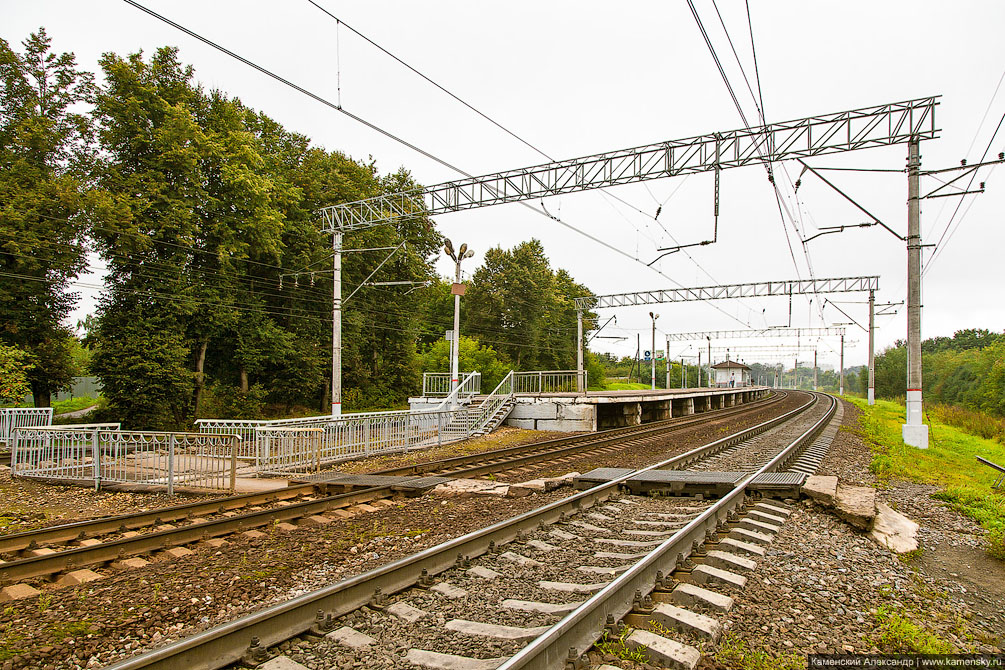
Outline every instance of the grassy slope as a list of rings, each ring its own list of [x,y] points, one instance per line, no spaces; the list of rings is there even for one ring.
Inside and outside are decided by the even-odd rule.
[[[976,461],[976,455],[1005,466],[1005,444],[975,436],[939,421],[931,422],[930,449],[920,450],[904,445],[901,436],[901,426],[904,420],[904,408],[897,403],[879,400],[872,408],[862,399],[847,398],[864,411],[861,420],[861,433],[873,450],[872,471],[882,479],[899,478],[940,486],[940,490],[934,497],[948,502],[956,509],[989,530],[990,554],[1005,561],[1005,492],[994,492],[991,487],[998,472]]]
[[[650,384],[633,383],[623,382],[608,382],[606,386],[606,390],[646,390],[651,388]]]

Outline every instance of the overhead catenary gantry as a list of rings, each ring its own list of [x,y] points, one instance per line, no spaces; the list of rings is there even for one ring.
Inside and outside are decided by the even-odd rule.
[[[938,137],[935,116],[938,95],[753,127],[707,134],[558,161],[462,179],[327,207],[320,210],[324,231],[333,233],[334,259],[332,413],[341,412],[341,269],[340,252],[344,233],[412,217],[429,216],[683,175],[727,169],[900,144],[909,144],[908,178],[909,182],[908,250],[909,264],[908,315],[909,328],[908,423],[914,429],[920,425],[921,394],[920,335],[920,221],[918,206],[919,142]],[[580,332],[579,370],[583,369]],[[911,444],[922,440],[912,432]]]
[[[879,276],[786,280],[687,288],[665,289],[580,297],[575,299],[578,320],[577,363],[579,371],[583,370],[582,315],[584,310],[628,306],[769,296],[790,296],[802,294],[868,292],[870,309],[869,380],[869,399],[874,398],[874,358],[872,330],[874,321],[873,315],[874,295],[879,288]],[[841,380],[839,390],[843,395],[844,383],[844,330],[839,334],[841,342],[840,355]]]
[[[665,336],[668,341],[704,341],[708,339],[779,338],[793,337],[800,338],[838,336],[845,335],[845,329],[841,327],[803,328],[770,327],[761,329],[723,330],[666,333]]]

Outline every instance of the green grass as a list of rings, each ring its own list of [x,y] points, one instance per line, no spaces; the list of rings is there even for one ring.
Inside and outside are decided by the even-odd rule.
[[[651,384],[634,383],[624,382],[609,382],[606,386],[606,390],[646,390],[651,388]]]
[[[875,615],[877,626],[875,637],[878,644],[887,652],[894,653],[947,654],[957,651],[952,643],[917,625],[902,613],[886,605],[882,605]]]
[[[806,667],[805,657],[799,654],[783,654],[779,656],[774,656],[763,650],[749,648],[745,641],[730,635],[721,642],[715,654],[716,660],[729,667],[744,670],[801,670]]]
[[[88,408],[99,404],[99,398],[87,396],[80,396],[75,398],[59,401],[53,401],[52,406],[54,411],[54,415],[58,415]]]
[[[859,433],[871,447],[873,456],[870,469],[883,483],[894,478],[936,485],[940,490],[932,497],[948,502],[951,506],[989,531],[989,555],[1005,561],[1005,493],[994,491],[991,487],[998,474],[995,470],[978,462],[975,457],[979,456],[996,463],[1005,465],[1005,446],[994,440],[973,435],[960,428],[936,420],[931,423],[929,450],[921,450],[905,445],[902,440],[901,427],[904,421],[904,407],[889,401],[878,401],[870,408],[865,401],[852,398],[852,402],[862,410]]]

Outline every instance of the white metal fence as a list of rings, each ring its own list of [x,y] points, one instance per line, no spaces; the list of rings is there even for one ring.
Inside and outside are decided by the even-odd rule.
[[[47,426],[52,424],[53,408],[0,408],[0,443],[4,443],[9,445],[15,429],[24,427]]]
[[[170,495],[178,484],[203,489],[234,491],[238,472],[236,436],[229,434],[121,431],[118,424],[89,424],[63,426],[20,428],[14,431],[11,458],[12,476],[93,482],[96,489],[103,483],[141,483],[166,486]]]
[[[552,371],[513,372],[513,393],[556,393],[583,392],[588,386],[587,371],[567,370]]]
[[[433,397],[450,395],[451,390],[451,377],[450,373],[429,373],[423,373],[423,397]],[[481,393],[481,374],[477,372],[461,373],[461,380],[460,385],[465,386],[465,393],[475,395]]]

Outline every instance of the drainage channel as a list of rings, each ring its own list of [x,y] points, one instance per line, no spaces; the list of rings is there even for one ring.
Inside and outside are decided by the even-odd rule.
[[[364,608],[396,622],[429,611],[430,621],[448,623],[447,616],[409,603],[407,598],[440,598],[459,607],[478,600],[488,584],[501,584],[515,575],[523,586],[505,599],[526,609],[512,608],[510,624],[551,620],[585,598],[558,626],[616,585],[654,560],[646,551],[654,545],[662,556],[669,542],[685,557],[691,553],[691,539],[702,539],[710,521],[712,530],[744,501],[744,486],[717,502],[703,500],[681,501],[626,496],[619,490],[626,477],[598,486],[514,518],[455,539],[371,571],[116,664],[116,670],[143,668],[219,668],[244,656],[247,662],[290,663],[287,657],[269,660],[270,647],[312,630],[314,635],[330,642],[341,635],[349,649],[352,632],[338,619]],[[498,666],[500,656],[485,658],[495,643],[505,656],[532,634],[527,631],[485,628],[481,624],[496,625],[472,615],[465,617],[457,609],[448,634],[489,642],[488,650],[478,654]],[[781,416],[645,469],[670,467],[732,446],[795,418],[811,406],[815,400]],[[447,647],[428,649],[410,646],[404,657],[414,649],[410,668],[420,652],[445,655]],[[372,641],[360,643],[365,667],[375,667],[366,660],[376,653]],[[577,648],[586,651],[604,625],[604,615],[587,643],[582,640]],[[549,612],[526,611],[542,607],[533,603],[557,605],[560,609]],[[559,630],[553,627],[530,643],[532,647]],[[553,563],[550,557],[575,556],[575,560]],[[545,588],[546,582],[580,587]],[[517,652],[505,663],[511,663],[527,650]],[[561,668],[568,651],[568,644],[562,652]],[[784,453],[796,453],[795,442]],[[646,566],[642,573],[656,579]],[[552,599],[544,600],[544,591],[551,593]],[[526,625],[509,628],[534,629]],[[472,631],[492,632],[484,636]]]

